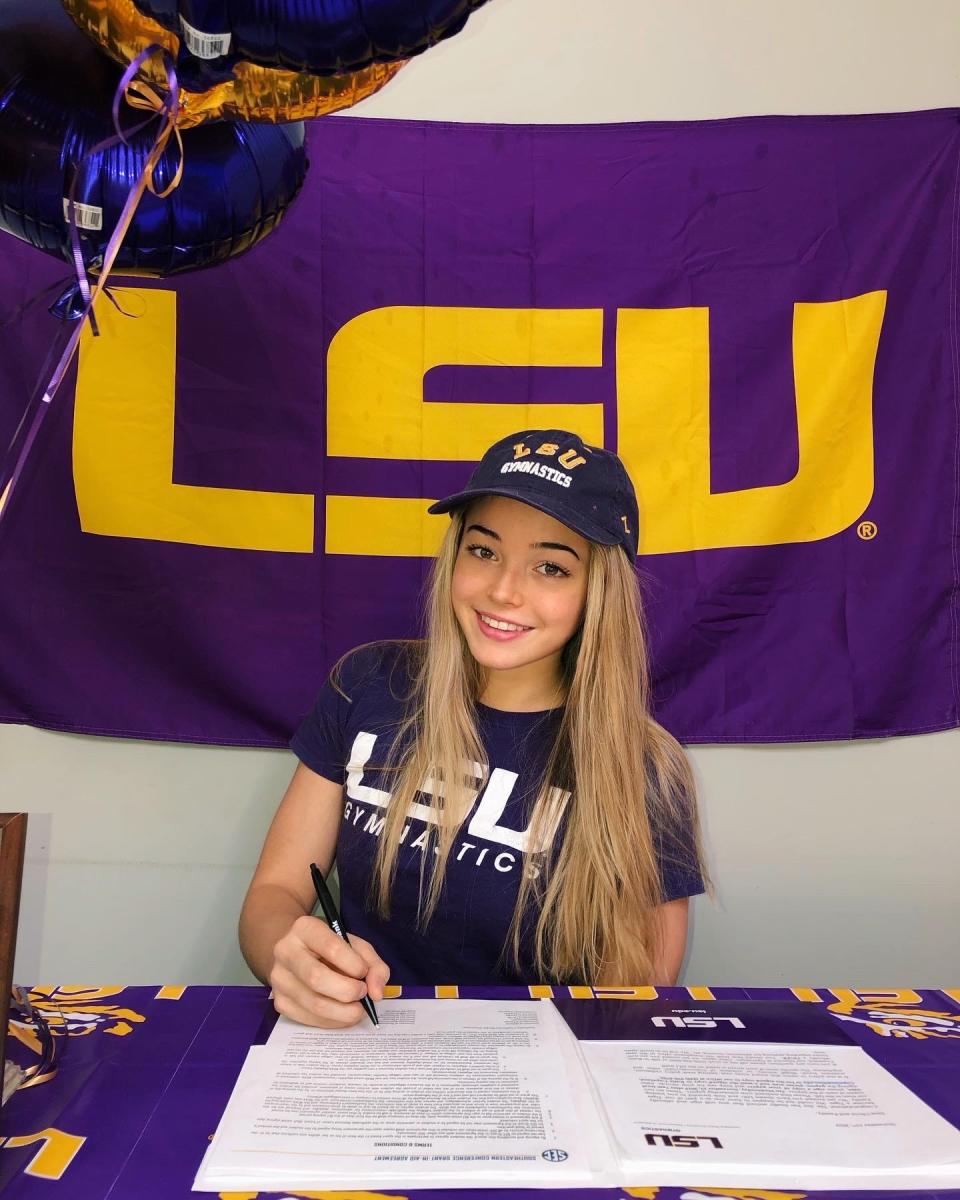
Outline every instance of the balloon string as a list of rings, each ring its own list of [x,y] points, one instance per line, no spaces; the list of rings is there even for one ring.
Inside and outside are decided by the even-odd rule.
[[[16,323],[38,304],[43,302],[57,290],[58,298],[48,307],[48,312],[61,317],[64,321],[76,320],[80,317],[63,316],[58,309],[67,304],[67,299],[75,288],[79,290],[75,277],[71,275],[51,283],[41,288],[16,307],[9,315],[0,320],[0,329],[8,328]],[[106,296],[117,310],[126,316],[136,317],[136,314],[129,312],[121,306],[114,293],[115,289],[110,285],[105,285],[102,294]]]
[[[88,314],[94,336],[99,334],[93,307],[99,289],[90,290],[80,239],[76,195],[77,187],[87,160],[121,143],[129,146],[131,137],[144,129],[159,116],[161,127],[140,176],[130,194],[105,251],[99,278],[104,279],[111,269],[145,187],[160,198],[166,197],[180,182],[183,169],[183,143],[177,124],[180,110],[178,81],[172,59],[165,49],[154,43],[140,52],[126,68],[115,90],[112,105],[112,116],[115,135],[100,142],[86,152],[74,168],[67,199],[67,217],[73,263],[84,307],[83,320]],[[171,134],[176,136],[179,152],[178,166],[168,187],[158,193],[153,178],[154,170],[165,150]],[[168,92],[162,98],[154,89],[136,78],[138,70],[153,53],[160,53],[167,78]],[[119,116],[122,99],[131,107],[150,111],[150,117],[128,130],[124,130]]]
[[[43,366],[38,374],[38,382],[30,394],[30,398],[11,440],[0,468],[0,523],[5,511],[6,503],[18,480],[29,455],[41,423],[49,407],[40,400],[47,390],[44,384],[51,366],[57,359],[60,352],[57,344],[61,339],[57,337],[47,353]],[[71,335],[65,329],[63,341],[69,340]]]
[[[98,144],[86,153],[74,172],[68,198],[67,211],[73,260],[83,301],[83,309],[52,374],[43,391],[18,452],[16,446],[23,421],[0,464],[0,522],[8,510],[10,499],[19,480],[42,423],[76,353],[86,321],[90,320],[92,333],[98,335],[93,307],[104,289],[118,253],[144,192],[148,189],[160,198],[167,196],[181,181],[183,170],[183,147],[180,132],[176,124],[179,112],[179,87],[173,61],[168,51],[151,43],[129,64],[115,91],[112,110],[116,136]],[[129,138],[159,117],[161,126],[138,178],[128,194],[116,226],[109,239],[95,285],[90,287],[81,247],[76,216],[76,185],[86,159],[120,142],[129,145]],[[154,53],[161,53],[169,91],[163,97],[151,87],[134,78],[142,63]],[[158,193],[154,181],[154,173],[171,137],[175,135],[179,150],[178,166],[169,185]],[[151,110],[151,117],[125,132],[120,124],[120,102],[125,99],[131,107]]]

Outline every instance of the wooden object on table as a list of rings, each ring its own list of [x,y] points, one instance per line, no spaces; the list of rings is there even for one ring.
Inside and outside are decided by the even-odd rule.
[[[27,820],[27,813],[0,813],[0,1066],[5,1065],[5,1044],[15,955]]]

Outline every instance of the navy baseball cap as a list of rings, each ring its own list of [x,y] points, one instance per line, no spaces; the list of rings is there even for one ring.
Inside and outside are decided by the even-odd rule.
[[[539,509],[591,541],[606,545],[621,545],[632,563],[636,559],[638,548],[639,514],[634,488],[620,459],[609,451],[584,443],[575,433],[555,430],[524,430],[501,439],[487,451],[475,469],[465,489],[429,506],[429,513],[451,513],[478,497],[497,495],[515,499]]]

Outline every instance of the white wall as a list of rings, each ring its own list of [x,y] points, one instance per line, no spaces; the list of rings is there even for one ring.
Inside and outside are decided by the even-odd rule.
[[[719,896],[695,905],[687,983],[768,985],[943,986],[960,984],[960,886],[955,861],[960,841],[960,735],[955,732],[882,742],[772,747],[707,747],[692,752],[702,787],[708,844]],[[892,111],[960,105],[960,21],[955,0],[806,0],[802,5],[755,0],[595,0],[491,0],[460,36],[413,63],[384,91],[357,110],[373,116],[481,121],[565,123],[706,118],[755,113]],[[16,977],[23,982],[250,982],[235,941],[235,915],[269,820],[293,761],[282,752],[126,742],[0,726],[0,807],[31,811]]]

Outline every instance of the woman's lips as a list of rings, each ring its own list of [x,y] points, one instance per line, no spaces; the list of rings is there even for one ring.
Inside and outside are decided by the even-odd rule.
[[[476,615],[479,628],[486,638],[499,642],[505,642],[515,640],[525,633],[530,631],[530,627],[520,626],[519,623],[500,621],[504,624],[511,624],[519,627],[507,630],[496,628],[486,622],[490,620],[501,620],[488,614],[477,612]]]

